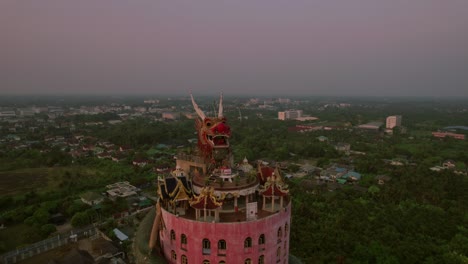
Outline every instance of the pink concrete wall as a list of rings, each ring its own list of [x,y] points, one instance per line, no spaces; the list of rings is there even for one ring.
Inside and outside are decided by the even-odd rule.
[[[250,221],[234,223],[209,223],[190,220],[178,217],[162,209],[162,217],[166,228],[160,232],[162,246],[165,256],[169,263],[181,263],[181,256],[186,255],[189,264],[201,264],[205,260],[209,260],[211,264],[217,264],[223,260],[227,263],[243,264],[246,259],[250,258],[253,264],[258,263],[259,256],[264,255],[264,263],[282,263],[287,263],[289,252],[289,235],[291,212],[290,203],[285,209],[271,216],[254,221]],[[203,255],[202,248],[202,242],[205,238],[209,239],[211,244],[211,253],[208,255]],[[223,252],[218,252],[218,241],[223,239],[227,242],[227,249]],[[247,237],[251,237],[252,241],[252,247],[246,251],[244,247],[244,242]],[[181,247],[181,234],[187,235],[187,244],[184,250]],[[260,247],[258,241],[261,234],[265,234],[265,245]],[[176,261],[172,261],[171,256],[172,251],[176,253],[177,257]],[[277,250],[279,246],[281,250],[279,262],[277,262]],[[175,230],[175,240],[171,240],[170,231]],[[283,234],[279,240],[277,233],[280,226]],[[288,227],[287,233],[285,230],[286,223]]]

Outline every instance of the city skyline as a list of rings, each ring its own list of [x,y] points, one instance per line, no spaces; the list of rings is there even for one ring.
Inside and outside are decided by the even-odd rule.
[[[468,23],[468,1],[394,1],[382,3],[367,0],[342,3],[338,1],[264,1],[256,0],[247,2],[215,1],[187,1],[160,3],[148,1],[131,2],[119,0],[67,2],[48,0],[38,2],[12,1],[8,0],[0,3],[0,35],[4,41],[0,49],[0,94],[186,94],[190,91],[197,94],[210,94],[222,91],[226,94],[349,96],[405,96],[468,97],[468,36],[462,32]]]

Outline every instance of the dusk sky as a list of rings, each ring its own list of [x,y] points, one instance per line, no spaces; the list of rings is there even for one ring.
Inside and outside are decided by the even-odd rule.
[[[166,1],[146,0],[1,0],[0,5],[0,94],[84,94],[88,93],[109,94],[187,94],[190,90],[195,94],[218,94],[221,90],[226,94],[296,95],[445,96],[468,96],[468,0],[462,0],[228,0],[174,0]]]

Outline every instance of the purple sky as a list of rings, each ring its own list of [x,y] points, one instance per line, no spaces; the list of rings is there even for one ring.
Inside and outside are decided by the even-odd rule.
[[[332,95],[413,96],[468,96],[468,0],[396,0],[386,1],[364,0],[185,0],[156,1],[152,0],[1,0],[0,5],[0,93],[66,93],[70,94],[83,93],[113,94],[117,93],[186,94],[190,89],[195,93],[216,94],[223,90],[225,94]]]

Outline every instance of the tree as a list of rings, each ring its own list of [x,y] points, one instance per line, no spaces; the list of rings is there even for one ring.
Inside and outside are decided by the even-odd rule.
[[[80,227],[85,226],[89,224],[90,224],[89,217],[87,213],[85,212],[78,212],[72,217],[71,222],[72,226],[75,227]]]
[[[68,216],[72,216],[76,214],[78,212],[84,211],[88,206],[86,204],[79,202],[74,202],[74,201],[66,208],[66,212]]]
[[[373,185],[368,188],[368,192],[372,194],[373,195],[374,195],[380,192],[380,190],[378,186],[374,185]]]
[[[49,215],[50,216],[47,210],[43,208],[40,208],[36,210],[33,215],[27,218],[24,222],[29,225],[41,226],[47,223],[49,219]]]
[[[56,229],[55,225],[51,224],[46,224],[42,226],[41,225],[40,231],[41,229],[41,235],[44,237],[46,237],[52,233],[56,231]]]
[[[370,245],[363,246],[358,244],[353,254],[354,258],[353,260],[357,263],[372,263],[395,264],[399,263],[398,258],[392,254],[390,249],[384,246],[380,243],[375,241],[371,241]]]

